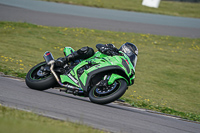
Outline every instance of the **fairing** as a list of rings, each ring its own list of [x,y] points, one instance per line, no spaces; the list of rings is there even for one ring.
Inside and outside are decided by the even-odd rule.
[[[129,85],[133,84],[134,74],[135,74],[135,70],[130,60],[127,55],[121,56],[108,56],[103,54],[99,52],[96,52],[95,55],[88,59],[82,61],[71,70],[70,73],[63,75],[60,76],[61,80],[62,83],[67,82],[71,83],[72,84],[81,88],[82,90],[87,91],[88,88],[91,80],[94,76],[104,72],[105,73],[109,73],[111,72],[116,74],[114,75],[112,75],[110,80],[109,83],[110,84],[116,80],[116,76],[118,78],[124,78],[127,82],[128,86]],[[77,80],[78,82],[78,83],[76,82]]]

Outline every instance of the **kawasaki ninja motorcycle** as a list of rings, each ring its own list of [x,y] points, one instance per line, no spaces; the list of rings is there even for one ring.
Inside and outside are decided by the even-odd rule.
[[[62,91],[72,94],[80,96],[89,97],[90,101],[99,104],[106,104],[114,101],[118,99],[125,93],[129,86],[134,83],[135,73],[135,67],[137,59],[137,52],[128,46],[129,47],[121,47],[121,50],[117,54],[109,55],[109,56],[98,51],[91,57],[87,59],[83,60],[78,60],[68,63],[63,66],[56,66],[54,58],[50,52],[45,52],[43,58],[44,56],[45,61],[38,64],[29,70],[26,76],[26,83],[29,88],[37,90],[45,90],[51,88],[58,88]],[[70,47],[65,47],[64,51],[65,57],[75,51]]]

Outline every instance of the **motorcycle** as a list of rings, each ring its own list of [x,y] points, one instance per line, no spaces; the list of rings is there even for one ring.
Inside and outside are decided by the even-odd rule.
[[[90,101],[94,103],[101,104],[107,104],[112,102],[120,98],[126,91],[130,85],[134,84],[135,72],[134,64],[131,62],[129,57],[121,51],[118,51],[118,55],[113,55],[109,56],[98,51],[91,57],[87,59],[83,60],[77,60],[73,62],[67,63],[63,66],[56,66],[52,53],[48,51],[44,53],[44,57],[45,61],[38,64],[29,70],[26,76],[26,84],[29,88],[42,91],[51,88],[56,88],[67,93],[76,95],[80,96],[89,97]],[[70,47],[65,47],[63,51],[66,56],[70,54],[75,51]]]

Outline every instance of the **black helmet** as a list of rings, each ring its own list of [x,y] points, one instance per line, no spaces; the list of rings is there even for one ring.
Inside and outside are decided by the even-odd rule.
[[[138,48],[136,47],[137,46],[131,43],[127,42],[121,46],[119,50],[126,54],[128,56],[134,67],[136,66],[138,52]]]

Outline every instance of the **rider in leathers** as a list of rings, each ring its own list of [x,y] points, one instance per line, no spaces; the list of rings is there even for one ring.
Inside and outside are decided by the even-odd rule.
[[[120,51],[124,52],[130,59],[130,60],[134,62],[132,62],[134,67],[136,66],[138,51],[137,47],[133,44],[128,42],[124,44],[119,48],[121,49],[117,49],[113,44],[97,44],[96,47],[98,50],[100,52],[107,55],[111,56],[118,55],[122,55],[118,52]],[[58,66],[62,66],[66,63],[73,61],[75,61],[81,59],[85,59],[89,58],[94,55],[94,51],[93,48],[89,47],[82,47],[82,48],[74,52],[63,58],[60,58],[56,60],[56,65]]]

